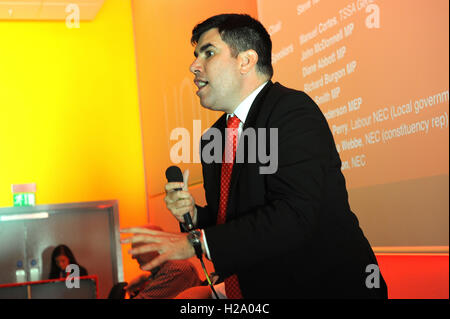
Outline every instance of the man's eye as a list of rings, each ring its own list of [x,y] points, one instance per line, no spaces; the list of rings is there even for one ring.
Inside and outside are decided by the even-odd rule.
[[[206,50],[208,51],[205,51],[205,55],[207,58],[210,57],[214,55],[214,52],[210,50]]]

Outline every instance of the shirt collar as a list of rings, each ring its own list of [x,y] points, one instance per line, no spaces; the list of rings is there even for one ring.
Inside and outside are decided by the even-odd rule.
[[[229,117],[236,115],[243,125],[245,122],[251,106],[255,99],[259,93],[268,82],[269,81],[267,81],[262,84],[243,100],[238,106],[232,114],[227,114],[226,120],[227,118],[227,121]]]

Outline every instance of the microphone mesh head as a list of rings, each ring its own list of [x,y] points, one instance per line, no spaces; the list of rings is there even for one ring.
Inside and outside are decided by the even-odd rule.
[[[170,166],[166,171],[166,177],[169,183],[170,182],[183,182],[183,176],[180,168],[176,166]]]

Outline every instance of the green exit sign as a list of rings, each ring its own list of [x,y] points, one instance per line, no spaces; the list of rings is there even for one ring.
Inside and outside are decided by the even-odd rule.
[[[13,194],[13,198],[14,206],[34,206],[35,204],[35,194],[33,193],[16,193],[18,194]]]
[[[34,206],[36,203],[35,197],[36,189],[36,184],[34,183],[30,183],[28,184],[13,184],[12,186],[13,200],[13,206]]]

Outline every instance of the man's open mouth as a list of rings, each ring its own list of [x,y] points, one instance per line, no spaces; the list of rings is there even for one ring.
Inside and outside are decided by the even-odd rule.
[[[208,85],[208,81],[198,80],[194,80],[194,82],[198,88],[198,89],[197,93],[201,91],[204,87]]]

